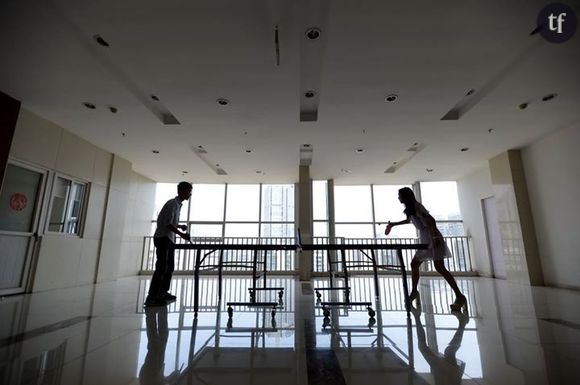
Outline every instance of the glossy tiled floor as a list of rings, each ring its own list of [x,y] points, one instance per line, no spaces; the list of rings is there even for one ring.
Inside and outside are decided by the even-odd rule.
[[[216,278],[204,277],[200,288],[202,311],[195,322],[192,311],[192,278],[176,277],[171,290],[178,295],[177,303],[144,311],[141,305],[150,279],[135,277],[100,285],[3,298],[0,303],[0,384],[109,384],[388,384],[577,384],[580,373],[580,293],[556,289],[524,287],[486,278],[458,279],[469,300],[469,316],[451,314],[447,309],[452,297],[447,286],[438,278],[423,278],[421,284],[422,312],[414,311],[409,320],[403,310],[400,279],[393,277],[381,278],[379,303],[375,303],[372,279],[364,277],[353,279],[351,301],[371,301],[378,312],[371,326],[365,308],[335,309],[326,323],[312,289],[326,286],[324,279],[302,284],[293,278],[273,278],[268,285],[285,287],[284,304],[272,320],[270,311],[236,307],[229,326],[225,302],[244,299],[251,280],[243,277],[227,277],[224,281],[223,298],[218,307]],[[258,299],[277,301],[277,293],[261,294]],[[330,299],[324,291],[322,301]]]

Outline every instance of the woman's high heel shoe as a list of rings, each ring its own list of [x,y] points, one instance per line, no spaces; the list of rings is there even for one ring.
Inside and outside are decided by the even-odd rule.
[[[451,311],[459,311],[463,310],[463,312],[467,312],[467,300],[465,296],[462,295],[457,297],[454,303],[450,305]]]
[[[418,291],[414,291],[410,293],[409,298],[409,302],[411,306],[413,305],[413,301],[415,301],[415,306],[419,309],[421,308],[421,304],[419,292]]]

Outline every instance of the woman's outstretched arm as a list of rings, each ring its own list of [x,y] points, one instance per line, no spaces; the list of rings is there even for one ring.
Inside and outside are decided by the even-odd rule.
[[[397,222],[393,222],[389,221],[387,222],[387,226],[385,230],[385,235],[388,235],[393,227],[410,223],[410,219],[409,218],[405,218],[407,219]]]

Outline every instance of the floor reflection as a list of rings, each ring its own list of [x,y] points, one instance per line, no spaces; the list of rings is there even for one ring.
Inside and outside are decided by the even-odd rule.
[[[461,346],[465,328],[469,320],[469,315],[459,312],[455,312],[451,313],[458,319],[458,324],[453,336],[442,354],[435,349],[429,347],[425,330],[421,320],[421,311],[413,308],[412,313],[415,321],[417,338],[417,345],[419,350],[424,358],[430,366],[430,371],[437,385],[456,385],[461,383],[466,363],[456,358],[457,352]],[[433,324],[426,327],[435,328]]]
[[[164,372],[166,349],[169,335],[167,307],[162,307],[149,307],[145,309],[146,316],[147,342],[147,354],[139,372],[139,383],[142,385],[153,385],[170,384],[175,383],[180,374],[180,370],[174,370],[166,377]]]
[[[0,299],[0,383],[10,385],[38,384],[67,385],[208,384],[243,383],[308,384],[308,371],[326,369],[324,362],[331,362],[332,377],[350,385],[370,383],[425,384],[474,384],[555,385],[576,383],[580,372],[580,297],[577,293],[558,289],[532,288],[484,278],[459,278],[458,282],[469,297],[469,318],[451,314],[447,307],[451,298],[442,281],[434,278],[423,279],[421,285],[422,312],[408,319],[399,296],[400,278],[387,276],[380,278],[380,300],[373,305],[376,321],[370,325],[366,308],[334,309],[326,322],[312,290],[292,277],[272,277],[267,285],[285,287],[284,307],[277,309],[273,325],[270,310],[237,306],[229,325],[226,302],[247,299],[251,278],[226,276],[222,299],[217,299],[217,278],[208,276],[201,281],[201,311],[196,321],[193,316],[191,277],[175,277],[174,288],[179,300],[167,307],[143,309],[142,304],[149,278],[130,278],[94,286],[52,291]],[[351,300],[375,300],[371,278],[353,276]],[[265,293],[260,301],[278,301],[277,292]],[[312,286],[325,285],[324,279],[312,281]]]

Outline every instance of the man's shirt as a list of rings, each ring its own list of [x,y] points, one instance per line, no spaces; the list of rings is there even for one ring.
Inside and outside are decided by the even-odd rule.
[[[170,223],[177,227],[179,220],[180,212],[182,205],[182,201],[179,197],[175,197],[175,198],[168,200],[163,207],[160,212],[157,219],[157,227],[153,238],[159,238],[166,237],[170,239],[174,244],[176,235],[176,234],[167,227]]]

